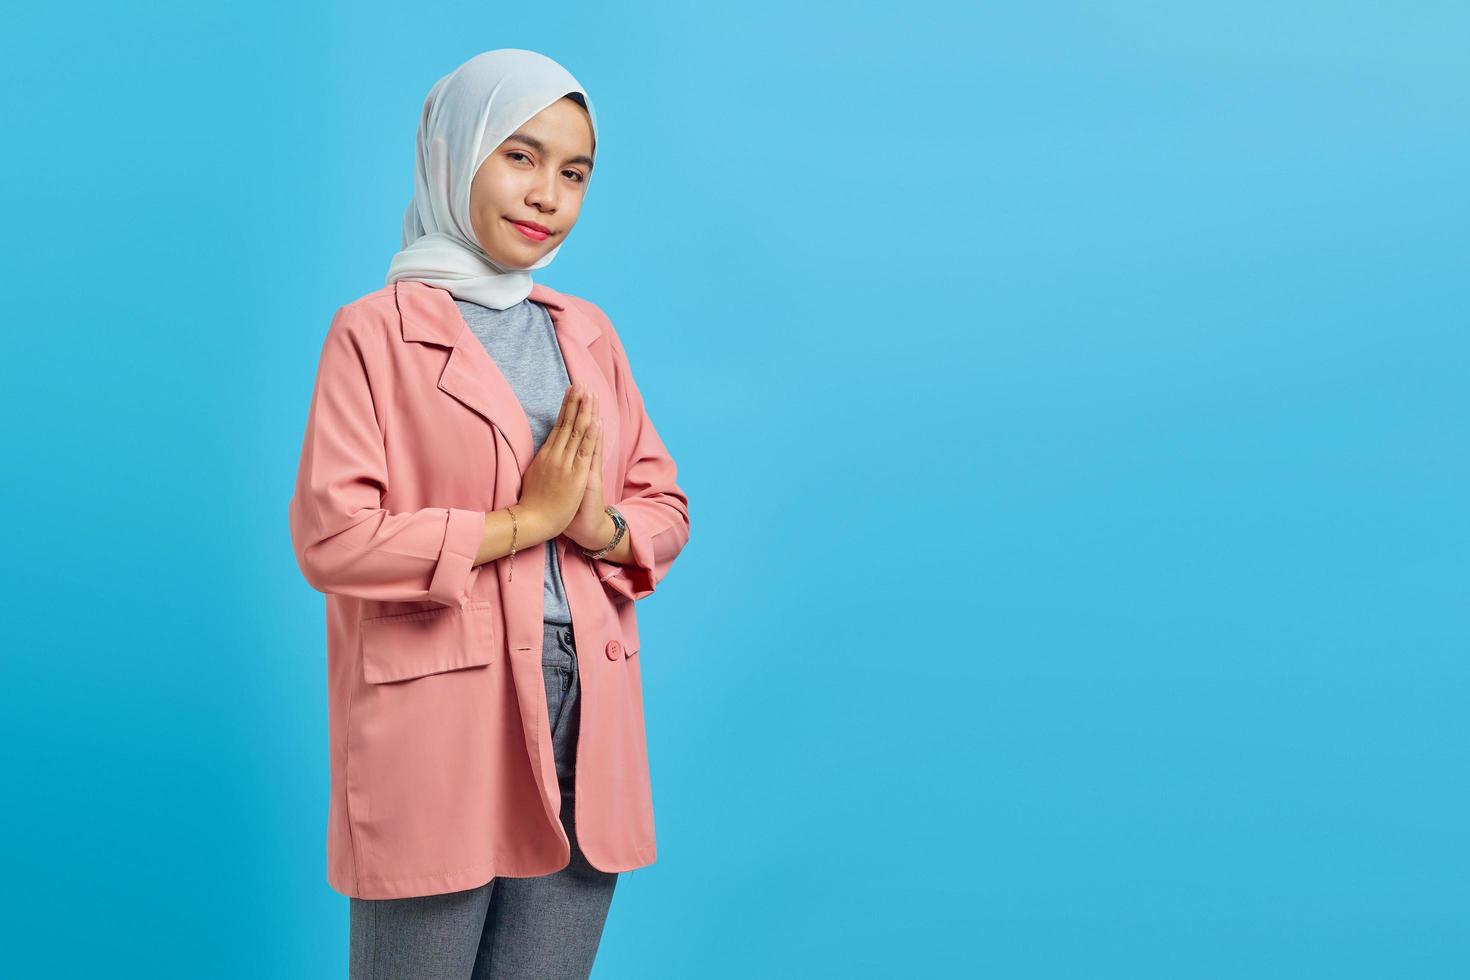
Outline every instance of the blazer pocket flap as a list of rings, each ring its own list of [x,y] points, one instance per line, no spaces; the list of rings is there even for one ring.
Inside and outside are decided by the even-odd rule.
[[[473,602],[464,607],[445,607],[365,619],[360,622],[361,649],[364,679],[372,685],[400,681],[433,674],[490,664],[496,660],[505,643],[502,612],[497,601]]]

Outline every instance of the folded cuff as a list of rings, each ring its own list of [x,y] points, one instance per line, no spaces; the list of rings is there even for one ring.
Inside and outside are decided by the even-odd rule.
[[[634,516],[619,508],[627,525],[626,534],[630,541],[631,561],[625,565],[596,558],[599,578],[607,587],[631,600],[636,600],[652,593],[656,582],[654,557],[650,537],[635,526],[635,520],[641,522],[642,518]]]
[[[461,606],[466,601],[469,581],[484,533],[485,512],[451,508],[448,512],[444,541],[429,589],[429,598],[446,606]]]

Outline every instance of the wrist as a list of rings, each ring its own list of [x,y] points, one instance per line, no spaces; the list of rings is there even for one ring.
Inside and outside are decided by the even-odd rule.
[[[604,510],[599,516],[599,522],[596,527],[589,531],[581,531],[574,525],[569,526],[563,533],[573,543],[586,550],[596,551],[611,538],[614,528],[611,520]]]
[[[554,537],[548,522],[540,510],[518,503],[505,509],[513,512],[516,525],[516,549],[519,551],[531,546],[544,543]]]
[[[617,527],[616,523],[605,509],[601,513],[601,518],[598,531],[593,540],[585,546],[588,550],[597,551],[609,542],[617,532]]]
[[[605,557],[614,551],[626,533],[625,525],[620,513],[615,518],[611,512],[615,512],[617,508],[605,507],[601,514],[601,525],[594,539],[589,542],[577,541],[589,556],[603,552],[599,557]]]

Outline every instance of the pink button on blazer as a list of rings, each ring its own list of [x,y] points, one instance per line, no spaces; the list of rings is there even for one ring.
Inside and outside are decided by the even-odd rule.
[[[541,667],[545,544],[519,546],[510,580],[508,557],[474,566],[486,512],[517,503],[534,448],[530,425],[513,390],[460,314],[449,292],[423,283],[400,280],[337,310],[322,349],[288,518],[295,554],[307,582],[325,594],[331,787],[326,842],[327,881],[342,895],[392,899],[469,889],[498,876],[536,877],[569,864]],[[570,378],[597,392],[604,422],[603,479],[606,497],[626,518],[633,560],[627,565],[589,558],[563,536],[556,539],[579,659],[582,699],[575,789],[577,838],[592,866],[609,872],[650,865],[656,854],[642,703],[636,600],[651,594],[690,537],[687,498],[675,482],[676,468],[645,410],[620,340],[600,307],[537,283],[529,298],[548,306]]]

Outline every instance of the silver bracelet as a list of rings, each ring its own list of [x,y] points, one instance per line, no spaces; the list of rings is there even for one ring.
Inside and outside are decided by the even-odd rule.
[[[605,511],[613,520],[615,527],[615,532],[610,542],[601,549],[594,552],[583,547],[582,552],[591,559],[600,559],[617,546],[626,531],[626,521],[618,510],[610,505],[605,507]]]

